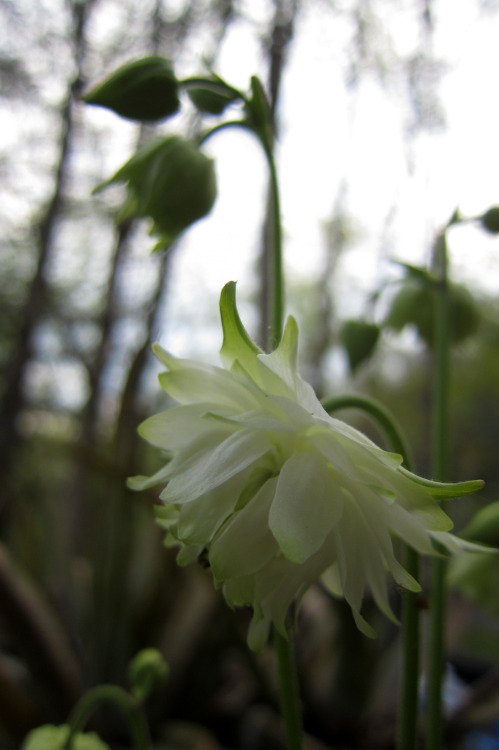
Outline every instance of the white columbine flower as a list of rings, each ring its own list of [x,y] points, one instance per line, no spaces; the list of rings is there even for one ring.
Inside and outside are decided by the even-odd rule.
[[[175,357],[155,345],[155,354],[168,370],[159,376],[160,385],[178,405],[145,421],[140,428],[141,436],[167,452],[169,462],[152,478],[136,477],[129,482],[136,490],[166,482],[157,516],[167,532],[167,544],[180,545],[178,564],[184,565],[202,556],[209,561],[215,582],[231,606],[250,606],[254,610],[247,641],[255,651],[264,646],[272,623],[284,635],[287,611],[318,578],[333,593],[347,599],[358,627],[369,636],[375,633],[359,612],[367,588],[381,611],[394,620],[387,594],[387,571],[399,585],[416,592],[421,587],[396,559],[391,539],[398,538],[422,554],[434,554],[434,541],[453,551],[472,546],[448,533],[453,524],[435,499],[460,496],[476,491],[483,484],[477,481],[448,485],[422,479],[401,467],[401,457],[380,449],[360,432],[327,414],[308,383],[300,377],[297,366],[297,323],[289,317],[278,349],[266,355],[252,342],[239,319],[235,302],[235,283],[228,283],[222,291],[220,305],[224,337],[221,352],[223,368]]]

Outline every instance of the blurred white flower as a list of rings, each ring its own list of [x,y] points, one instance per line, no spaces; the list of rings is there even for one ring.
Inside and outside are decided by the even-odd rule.
[[[155,345],[155,353],[168,370],[159,376],[161,386],[178,405],[143,422],[139,431],[145,439],[168,452],[168,462],[155,476],[130,479],[130,485],[137,490],[166,482],[157,519],[167,531],[167,544],[180,545],[178,561],[182,566],[202,556],[209,561],[216,586],[221,588],[230,606],[250,606],[254,610],[247,641],[255,651],[264,646],[272,623],[284,635],[288,609],[319,578],[333,594],[346,598],[359,629],[371,637],[375,633],[360,613],[364,593],[368,589],[380,610],[395,621],[387,596],[387,571],[401,587],[415,592],[421,587],[395,558],[392,539],[397,537],[422,554],[435,554],[434,541],[453,551],[475,547],[448,533],[453,525],[435,498],[463,496],[482,487],[480,480],[451,485],[424,480],[401,467],[402,457],[382,450],[357,430],[327,414],[309,384],[300,377],[297,366],[298,329],[294,318],[288,318],[281,342],[274,352],[264,355],[249,337],[240,321],[235,302],[235,283],[229,283],[222,290],[220,305],[224,336],[221,357],[225,369],[174,357]]]

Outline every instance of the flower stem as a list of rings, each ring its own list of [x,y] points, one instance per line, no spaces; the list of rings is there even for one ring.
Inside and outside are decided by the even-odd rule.
[[[343,409],[352,408],[358,409],[367,413],[379,424],[384,431],[390,443],[393,450],[402,456],[404,465],[409,470],[411,470],[411,462],[409,449],[394,416],[391,413],[384,405],[369,396],[357,394],[344,394],[337,396],[324,399],[321,402],[324,409],[329,413]]]
[[[112,685],[100,685],[88,691],[75,706],[68,722],[70,726],[70,731],[62,750],[71,750],[76,735],[83,727],[91,714],[102,702],[110,702],[117,706],[127,718],[135,750],[151,750],[151,745],[148,726],[140,704],[127,692],[118,686]]]
[[[447,477],[447,451],[449,351],[448,320],[447,249],[446,234],[444,230],[437,239],[433,260],[433,269],[435,277],[434,298],[434,388],[432,422],[432,473],[436,480],[445,481]],[[444,668],[444,637],[446,613],[445,578],[447,565],[445,557],[439,557],[432,560],[430,602],[430,631],[427,684],[427,711],[426,750],[440,750],[442,738],[442,692]]]
[[[285,638],[275,627],[273,633],[275,650],[277,655],[282,717],[284,722],[287,750],[303,750],[302,730],[301,713],[299,703],[297,677],[291,637]]]
[[[273,149],[262,137],[261,139],[270,171],[270,182],[273,217],[273,250],[271,258],[270,277],[270,297],[272,314],[271,323],[271,333],[270,350],[276,349],[282,336],[284,313],[283,253],[282,248],[282,226],[279,184]]]
[[[264,151],[270,174],[270,186],[272,205],[272,221],[273,243],[269,267],[270,282],[269,287],[269,308],[272,312],[269,350],[275,349],[281,340],[284,320],[284,284],[282,238],[282,224],[279,182],[272,144],[268,135],[271,130],[271,123],[266,123],[264,127],[254,128],[249,120],[231,120],[216,125],[202,136],[198,143],[198,147],[202,146],[214,135],[224,129],[236,127],[251,131],[257,137]]]
[[[397,746],[398,750],[415,750],[417,736],[419,664],[420,638],[418,593],[405,592],[402,607],[402,678],[400,708],[398,727]],[[346,394],[324,400],[322,404],[328,413],[347,408],[357,408],[369,414],[383,429],[393,449],[402,456],[405,467],[411,471],[411,460],[408,447],[393,416],[382,404],[367,396],[355,394]],[[417,580],[419,576],[419,556],[413,549],[407,548],[404,568]]]

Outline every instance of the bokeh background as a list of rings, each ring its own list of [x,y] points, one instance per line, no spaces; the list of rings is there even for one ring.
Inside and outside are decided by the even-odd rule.
[[[150,346],[156,340],[176,354],[216,361],[219,347],[218,294],[227,280],[237,279],[241,316],[260,341],[267,323],[260,307],[268,202],[266,165],[255,141],[240,131],[220,133],[205,149],[216,161],[219,196],[212,214],[189,230],[166,255],[152,254],[147,222],[114,221],[124,193],[118,186],[93,196],[92,189],[111,175],[141,143],[160,131],[195,135],[204,124],[185,101],[180,114],[165,125],[141,127],[81,102],[83,91],[123,62],[139,55],[160,54],[172,60],[178,78],[203,73],[205,62],[232,84],[247,90],[251,74],[258,74],[268,91],[276,123],[276,153],[282,186],[287,306],[300,322],[302,370],[322,397],[345,390],[371,393],[388,405],[407,434],[419,473],[430,474],[431,356],[420,305],[395,326],[392,305],[407,281],[405,268],[393,260],[429,267],[438,234],[457,208],[471,221],[455,224],[448,233],[451,276],[465,300],[451,365],[450,479],[484,478],[487,487],[476,500],[457,501],[452,512],[459,531],[476,511],[497,499],[499,416],[499,239],[474,220],[499,201],[497,77],[499,62],[499,4],[493,0],[260,0],[175,0],[0,0],[0,399],[0,746],[17,749],[28,730],[41,722],[61,723],[84,688],[102,682],[125,684],[128,660],[143,646],[158,646],[170,664],[170,676],[148,708],[157,748],[280,748],[272,650],[256,656],[245,649],[246,612],[229,612],[202,568],[179,569],[153,523],[154,492],[137,495],[125,489],[126,476],[153,471],[161,459],[136,436],[137,424],[163,406]],[[299,617],[297,653],[309,747],[392,747],[394,735],[399,635],[396,626],[379,621],[379,640],[370,643],[353,628],[349,611],[316,588],[308,593]],[[499,627],[494,597],[477,604],[453,589],[448,632],[449,702],[464,695],[477,704],[477,720],[494,743]],[[377,343],[360,361],[350,359],[341,332],[351,318],[378,329]],[[127,747],[126,737],[115,714],[101,711],[94,724],[114,747]],[[343,415],[383,444],[383,436],[355,413]],[[395,608],[403,593],[393,590]]]

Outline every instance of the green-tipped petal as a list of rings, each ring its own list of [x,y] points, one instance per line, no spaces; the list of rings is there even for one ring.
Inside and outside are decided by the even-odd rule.
[[[446,499],[457,498],[473,494],[483,488],[484,484],[483,480],[475,480],[453,483],[443,483],[421,477],[410,472],[402,466],[399,470],[413,481],[425,488],[429,490],[431,495],[436,498]]]
[[[223,288],[220,298],[220,310],[223,333],[223,342],[220,354],[224,366],[230,370],[234,361],[238,360],[255,379],[258,375],[256,355],[262,352],[249,336],[240,319],[236,304],[236,282],[229,282]]]

